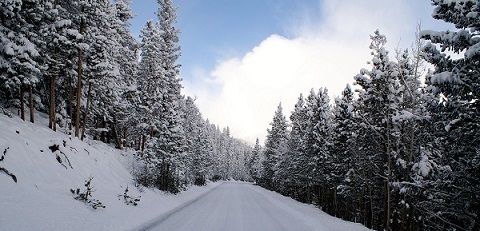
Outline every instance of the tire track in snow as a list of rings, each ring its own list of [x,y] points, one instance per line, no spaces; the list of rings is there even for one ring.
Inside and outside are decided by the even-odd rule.
[[[149,222],[145,225],[143,225],[138,228],[134,229],[136,231],[147,231],[152,229],[161,224],[170,217],[174,215],[190,205],[196,202],[209,194],[225,183],[226,182],[223,182],[210,190],[191,200],[182,204],[168,212],[156,218]]]

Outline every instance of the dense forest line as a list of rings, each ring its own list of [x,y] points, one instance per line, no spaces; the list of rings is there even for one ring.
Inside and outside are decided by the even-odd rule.
[[[137,150],[137,162],[133,173],[138,183],[170,192],[177,192],[191,184],[203,185],[207,179],[227,179],[250,180],[246,166],[252,149],[245,143],[232,137],[228,128],[222,129],[203,118],[192,98],[181,95],[181,82],[177,60],[180,54],[178,42],[179,29],[175,28],[176,12],[172,0],[158,0],[158,20],[147,22],[141,32],[141,42],[137,41],[130,31],[129,20],[134,17],[130,8],[131,0],[78,0],[74,1],[56,0],[8,0],[0,2],[0,100],[4,108],[18,108],[21,118],[25,120],[25,112],[30,112],[28,119],[33,123],[35,110],[49,114],[49,128],[83,139],[90,138],[113,144],[118,148],[131,148]]]
[[[387,38],[378,31],[371,35],[371,69],[362,69],[354,78],[354,87],[347,86],[340,97],[335,98],[333,107],[327,91],[324,87],[316,93],[313,89],[306,98],[300,95],[289,120],[284,116],[280,105],[276,111],[262,152],[258,143],[253,155],[262,165],[253,169],[253,178],[262,186],[303,202],[312,203],[328,213],[346,220],[358,222],[376,230],[480,230],[480,56],[480,2],[464,0],[453,1],[432,0],[435,9],[432,17],[455,25],[457,31],[441,31],[419,30],[412,49],[396,50],[393,61],[385,46]],[[425,61],[431,63],[435,69],[425,73]],[[424,85],[420,79],[425,75]]]

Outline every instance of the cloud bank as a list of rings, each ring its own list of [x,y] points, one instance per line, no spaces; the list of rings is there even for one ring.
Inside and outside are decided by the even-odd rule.
[[[184,82],[186,95],[197,95],[197,103],[204,116],[214,123],[224,127],[229,126],[233,136],[240,138],[252,143],[258,138],[263,142],[277,106],[281,102],[286,116],[289,116],[300,93],[307,94],[313,87],[316,91],[321,87],[327,87],[331,97],[338,96],[348,83],[353,82],[353,77],[362,68],[369,66],[365,63],[370,60],[369,37],[376,29],[387,36],[391,53],[398,46],[408,48],[414,37],[416,23],[419,19],[417,0],[402,1],[396,0],[366,0],[362,1],[350,0],[339,1],[335,0],[318,1],[318,13],[323,17],[316,17],[300,12],[295,21],[289,22],[291,35],[289,38],[274,34],[265,39],[244,56],[219,60],[214,70],[195,69],[190,73],[195,81]],[[427,17],[431,9],[427,8]]]

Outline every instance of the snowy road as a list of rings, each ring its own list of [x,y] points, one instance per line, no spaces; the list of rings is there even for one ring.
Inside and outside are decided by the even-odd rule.
[[[357,224],[345,222],[329,216],[318,211],[313,211],[318,209],[305,205],[299,203],[274,193],[248,183],[232,182],[227,182],[192,203],[188,203],[183,207],[171,212],[144,226],[140,230],[184,231],[199,230],[212,231],[259,230],[266,231],[273,230],[277,231],[284,230],[295,230],[299,231],[304,230],[362,230],[366,228]],[[293,208],[298,204],[314,210],[306,212],[311,215],[312,211],[322,213],[318,217],[305,216],[297,208]],[[326,222],[317,224],[318,220],[326,219],[327,218]]]

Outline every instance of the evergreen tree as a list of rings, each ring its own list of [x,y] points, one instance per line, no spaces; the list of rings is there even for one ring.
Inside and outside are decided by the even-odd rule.
[[[368,188],[368,199],[373,208],[367,208],[367,215],[375,211],[378,213],[366,219],[367,227],[373,226],[377,229],[384,229],[389,230],[391,221],[391,184],[393,177],[393,158],[396,154],[396,147],[398,136],[398,132],[393,121],[393,116],[397,113],[399,101],[398,93],[399,89],[398,75],[395,70],[396,63],[389,61],[388,52],[385,48],[386,38],[377,31],[375,31],[375,35],[371,36],[372,42],[370,46],[373,56],[371,64],[373,70],[362,69],[360,74],[355,76],[356,84],[360,86],[359,92],[358,109],[358,116],[360,120],[360,125],[363,131],[359,136],[359,144],[364,153],[369,160],[369,169],[366,169],[367,178],[372,185],[382,185],[383,191],[377,190],[381,187]]]
[[[286,146],[288,137],[287,124],[286,118],[283,114],[283,109],[280,103],[271,122],[271,129],[267,130],[268,134],[265,143],[265,147],[264,151],[265,159],[263,163],[263,173],[262,186],[272,190],[276,188],[279,180],[277,174],[280,161],[286,151]]]
[[[30,98],[29,102],[32,107],[32,88],[40,82],[41,67],[38,62],[39,53],[34,41],[37,36],[34,32],[33,28],[37,22],[33,11],[37,6],[34,2],[32,5],[24,4],[24,1],[10,0],[0,2],[0,72],[0,81],[2,88],[1,97],[9,101],[8,103],[20,108],[21,118],[25,120],[25,114],[24,92],[28,86]],[[33,114],[31,114],[31,122],[33,122]]]
[[[258,184],[261,177],[261,172],[262,166],[261,166],[263,158],[262,157],[262,148],[260,144],[259,140],[257,137],[255,145],[252,152],[252,156],[249,163],[250,175],[254,181]]]
[[[129,22],[134,16],[130,10],[131,0],[115,0],[116,17],[115,30],[117,34],[117,41],[119,46],[114,54],[118,69],[119,75],[123,83],[121,86],[122,100],[118,107],[120,108],[117,117],[119,126],[119,130],[123,130],[123,143],[129,145],[129,137],[131,133],[130,129],[134,127],[136,122],[135,104],[138,102],[135,100],[136,84],[136,76],[138,65],[138,53],[139,45],[130,30],[130,24]]]
[[[290,183],[292,188],[290,193],[298,200],[306,202],[307,196],[308,184],[309,180],[308,175],[307,168],[305,168],[311,160],[307,157],[307,149],[305,141],[305,135],[307,132],[307,121],[308,123],[307,110],[305,105],[305,101],[301,93],[290,117],[291,125],[291,130],[288,142],[288,155],[292,157],[288,169],[288,174],[287,183]]]
[[[332,180],[338,190],[338,194],[339,198],[336,206],[338,210],[337,213],[348,220],[357,219],[355,210],[359,208],[361,194],[359,181],[361,182],[358,171],[360,170],[359,166],[358,153],[355,146],[355,136],[358,130],[355,117],[354,104],[354,94],[349,84],[342,92],[342,96],[335,99],[332,142],[333,142],[331,153],[335,156],[332,174]]]
[[[430,42],[425,45],[424,50],[427,60],[435,66],[435,72],[427,76],[426,83],[433,99],[429,106],[431,112],[436,141],[441,158],[436,159],[440,166],[447,167],[440,170],[435,181],[430,181],[429,188],[425,192],[431,202],[428,206],[429,212],[424,220],[426,229],[461,230],[480,230],[480,198],[478,193],[480,178],[480,165],[478,159],[480,147],[480,125],[479,120],[480,114],[480,42],[479,38],[480,24],[479,10],[480,6],[478,1],[445,1],[433,0],[432,4],[436,7],[433,13],[433,17],[455,25],[458,31],[422,31],[422,37]],[[454,59],[445,52],[450,51],[461,54],[462,57]],[[423,164],[418,166],[419,171],[423,168],[430,169],[428,165]]]

